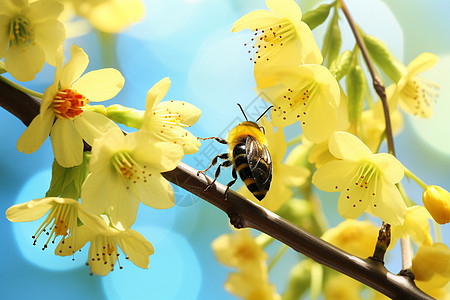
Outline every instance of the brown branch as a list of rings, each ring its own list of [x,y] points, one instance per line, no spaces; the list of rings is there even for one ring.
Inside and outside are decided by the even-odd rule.
[[[229,217],[232,224],[238,228],[247,227],[256,229],[273,237],[297,251],[309,257],[322,264],[334,269],[355,279],[377,290],[394,299],[434,299],[418,289],[411,278],[391,273],[378,261],[370,258],[362,259],[354,256],[308,233],[270,211],[230,190],[226,201],[225,198],[225,186],[217,183],[206,192],[203,192],[212,179],[202,174],[197,175],[197,170],[181,162],[178,167],[171,171],[162,174],[166,179],[193,194],[205,200],[225,212]],[[0,104],[24,122],[27,126],[39,111],[39,101],[34,98],[16,90],[0,81]]]

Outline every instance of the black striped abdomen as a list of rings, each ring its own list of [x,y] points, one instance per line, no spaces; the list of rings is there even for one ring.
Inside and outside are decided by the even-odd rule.
[[[262,200],[265,196],[268,190],[263,189],[259,189],[256,183],[253,175],[248,163],[246,150],[245,143],[239,143],[234,147],[232,155],[233,155],[233,159],[234,165],[241,179],[244,183],[248,189],[258,200]]]

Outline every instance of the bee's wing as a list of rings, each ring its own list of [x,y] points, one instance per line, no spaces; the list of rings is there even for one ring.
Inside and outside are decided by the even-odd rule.
[[[271,157],[268,150],[266,146],[262,144],[253,137],[251,136],[247,136],[246,141],[246,156],[248,161],[249,167],[251,171],[256,184],[259,190],[269,190],[272,178],[272,162]]]

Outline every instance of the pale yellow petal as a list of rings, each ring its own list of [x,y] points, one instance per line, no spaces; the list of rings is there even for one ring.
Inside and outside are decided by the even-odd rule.
[[[312,181],[313,184],[320,189],[329,192],[337,192],[343,190],[347,185],[349,181],[354,175],[359,165],[357,162],[338,160],[327,163],[321,167],[313,174]]]
[[[63,119],[57,119],[54,125],[50,135],[52,143],[53,151],[55,158],[61,166],[67,168],[76,166],[81,164],[83,160],[83,142],[81,137],[79,133],[76,129],[74,125],[72,120]]]
[[[9,31],[7,30],[0,30],[0,59],[4,57],[8,49],[10,40],[9,39]],[[8,28],[10,21],[10,17],[6,16],[7,15],[0,14],[0,28]]]
[[[42,198],[40,199],[36,199],[25,203],[17,204],[7,209],[6,213],[6,217],[9,221],[16,222],[27,222],[36,220],[44,216],[52,207],[53,202],[53,198]]]
[[[77,227],[76,239],[73,234],[66,239],[65,239],[64,243],[59,243],[55,250],[55,254],[61,256],[66,256],[73,255],[74,251],[78,251],[80,249],[90,240],[95,236],[95,232],[88,226],[84,225]],[[72,240],[75,238],[74,243]]]
[[[154,141],[146,132],[138,132],[127,135],[126,139],[135,145],[140,145],[137,147],[133,147],[133,157],[138,161],[147,164],[159,172],[163,172],[173,170],[180,162],[184,154],[182,147],[180,145],[168,142],[164,142]]]
[[[125,80],[121,73],[117,70],[112,68],[103,69],[92,71],[85,74],[80,78],[73,84],[73,88],[78,92],[85,96],[89,101],[98,102],[108,100],[112,98],[118,94],[121,90],[124,85]]]
[[[329,149],[332,155],[340,159],[346,159],[350,160],[357,161],[361,159],[366,159],[370,158],[374,155],[367,146],[357,137],[347,132],[339,131],[333,134],[330,138],[329,143]]]
[[[300,121],[305,138],[315,143],[320,143],[328,139],[331,135],[336,129],[337,119],[337,111],[335,106],[331,105],[327,99],[329,99],[333,98],[326,90],[322,90],[320,98],[316,99],[307,109],[306,113],[302,119],[300,116]],[[326,100],[324,97],[328,96]]]
[[[59,2],[50,0],[51,1],[35,1],[29,4],[29,9],[27,15],[31,22],[35,24],[49,19],[53,19],[53,20],[57,19],[64,8],[63,4]]]
[[[346,191],[350,192],[342,192],[338,200],[338,211],[341,216],[345,218],[356,219],[366,210],[370,203],[365,198],[364,200],[364,195],[361,195],[361,190],[352,189],[352,183],[346,187]],[[322,170],[326,165],[321,168]]]
[[[283,183],[289,186],[298,187],[304,183],[310,174],[310,170],[304,167],[288,165],[284,164],[281,164],[277,166],[278,172],[281,174]]]
[[[145,14],[145,6],[141,0],[114,0],[110,1],[106,1],[91,8],[87,17],[92,25],[99,30],[108,33],[117,33],[123,30],[127,27],[141,20]]]
[[[93,145],[95,139],[103,136],[111,130],[119,128],[115,123],[105,116],[99,113],[93,112],[86,109],[80,116],[76,117],[73,121],[76,128],[79,132],[81,136],[89,145]]]
[[[121,249],[126,256],[137,266],[146,269],[149,267],[150,255],[154,254],[154,249],[151,243],[146,240],[142,235],[131,229],[129,229],[126,231],[132,235],[129,237],[121,238],[117,239],[118,244]]]
[[[302,13],[300,8],[296,2],[292,0],[266,0],[266,4],[269,9],[274,12],[279,14],[281,16],[288,18],[292,20],[301,20],[302,16]]]
[[[142,203],[148,206],[158,209],[166,209],[171,207],[175,204],[174,195],[172,187],[168,181],[161,176],[156,176],[159,174],[154,174],[147,182],[147,183],[139,186],[141,195],[140,199]]]
[[[92,147],[92,154],[89,167],[91,172],[109,169],[110,165],[110,160],[113,155],[118,151],[123,150],[128,150],[128,148],[123,146],[125,142],[125,137],[121,129],[117,127],[113,127],[106,135],[101,138],[94,140]]]
[[[373,156],[374,161],[387,180],[393,183],[399,183],[404,175],[404,167],[393,155],[385,153],[378,153]]]
[[[433,241],[430,233],[430,229],[428,220],[432,220],[432,217],[425,207],[417,205],[407,208],[406,218],[404,224],[408,233],[414,241],[418,244],[431,245]]]
[[[71,58],[68,63],[64,66],[62,71],[60,80],[61,90],[63,90],[71,87],[74,81],[78,79],[86,69],[89,63],[89,59],[87,55],[83,49],[74,44],[71,48]]]
[[[385,222],[392,225],[401,225],[404,223],[406,215],[406,206],[399,191],[396,186],[382,177],[378,182],[377,197],[375,201],[369,207],[369,212],[378,217]]]
[[[167,78],[164,78],[158,82],[149,90],[147,94],[146,105],[146,117],[150,118],[153,113],[153,109],[157,106],[164,97],[168,91],[171,84],[169,77],[165,77]]]
[[[410,77],[416,75],[425,71],[431,68],[438,62],[438,58],[436,55],[431,53],[426,52],[421,54],[408,64],[407,68],[407,72],[409,76]]]
[[[259,28],[261,29],[277,23],[281,21],[282,17],[273,12],[265,10],[255,10],[245,15],[235,22],[232,28],[232,32],[237,32],[244,29],[248,28],[254,31]]]
[[[108,196],[110,200],[110,206],[108,207],[108,211],[111,218],[112,224],[120,224],[125,228],[130,228],[134,223],[136,219],[140,199],[135,195],[139,193],[139,188],[140,184],[135,184],[129,183],[130,189],[127,189],[124,183],[118,178],[113,177],[109,185],[108,190]],[[138,192],[134,191],[137,190]]]
[[[92,213],[97,215],[101,214],[105,212],[109,206],[109,187],[112,186],[111,172],[108,170],[104,171],[101,171],[90,173],[84,182],[82,186],[81,193],[81,202],[83,207],[88,211]]]
[[[201,110],[195,106],[187,102],[181,101],[175,101],[171,100],[173,101],[168,101],[162,102],[157,105],[157,110],[167,111],[168,114],[179,115],[181,119],[180,122],[184,125],[191,126],[195,124],[198,120],[201,114]]]
[[[56,64],[56,53],[58,46],[62,44],[65,38],[65,29],[63,24],[57,20],[53,19],[49,19],[42,22],[36,25],[34,33],[36,37],[35,42],[41,46],[45,53],[45,59],[50,65],[55,66]],[[38,2],[43,2],[42,0]]]
[[[35,117],[23,134],[22,134],[17,143],[17,148],[19,152],[23,152],[26,154],[32,153],[39,149],[49,135],[52,127],[55,116],[51,108],[50,108],[42,115],[40,114]]]
[[[29,81],[35,78],[35,74],[39,72],[42,68],[45,62],[45,53],[41,46],[35,43],[28,44],[21,44],[14,47],[9,48],[5,56],[5,63],[7,71],[16,79],[20,81]]]

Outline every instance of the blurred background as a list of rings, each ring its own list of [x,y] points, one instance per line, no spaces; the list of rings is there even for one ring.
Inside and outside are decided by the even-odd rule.
[[[155,247],[155,253],[150,259],[150,268],[144,271],[125,260],[121,261],[123,270],[117,268],[106,277],[89,276],[90,270],[85,264],[87,259],[87,247],[72,258],[55,256],[52,247],[42,252],[43,236],[35,247],[31,237],[42,222],[10,223],[3,212],[12,205],[43,197],[49,186],[53,156],[49,139],[37,152],[29,155],[21,154],[16,150],[16,142],[26,127],[6,110],[0,109],[0,122],[3,148],[0,160],[0,259],[0,298],[8,299],[236,299],[222,288],[230,269],[221,265],[215,259],[210,244],[217,236],[230,231],[228,217],[216,208],[176,187],[176,206],[168,210],[157,210],[141,205],[136,223],[133,227],[148,239]],[[118,96],[104,105],[115,103],[144,110],[147,91],[160,79],[169,76],[173,84],[164,100],[181,100],[190,102],[202,110],[201,119],[190,129],[193,134],[200,137],[215,136],[225,137],[226,132],[243,119],[236,105],[237,101],[248,111],[266,104],[254,93],[253,65],[243,44],[250,39],[250,31],[231,33],[232,23],[245,14],[256,9],[267,9],[263,0],[146,0],[146,18],[117,36],[117,53],[120,70],[126,79],[125,86]],[[422,75],[440,84],[440,95],[432,119],[421,120],[405,115],[405,128],[395,139],[398,159],[428,184],[436,184],[450,190],[450,49],[449,20],[450,2],[443,0],[428,1],[410,0],[385,1],[377,0],[346,0],[347,5],[354,18],[366,33],[373,34],[386,42],[396,57],[406,64],[423,52],[433,52],[440,57],[439,65]],[[90,58],[89,70],[102,68],[101,50],[98,45],[98,35],[92,30],[85,35],[65,40],[65,58],[70,57],[69,48],[75,43],[84,49]],[[298,261],[298,254],[289,250],[270,272],[270,282],[276,285],[278,293],[283,293],[290,268]],[[183,161],[198,169],[205,169],[216,154],[225,152],[226,146],[205,141],[197,154],[184,157]],[[54,80],[54,68],[46,65],[36,79],[22,85],[42,93]],[[332,227],[343,220],[336,212],[338,194],[322,195],[326,217]],[[388,256],[388,268],[395,273],[400,272],[399,249],[395,248]],[[342,19],[343,49],[353,48],[354,40],[344,19]],[[410,197],[420,204],[422,191],[416,184],[405,182]],[[322,1],[298,1],[303,13],[316,6]],[[325,26],[322,25],[313,31],[320,47]],[[299,127],[292,126],[284,131],[289,139],[299,133]],[[449,225],[443,225],[443,242],[450,244]],[[218,181],[225,183],[229,181],[229,172],[224,172]]]

